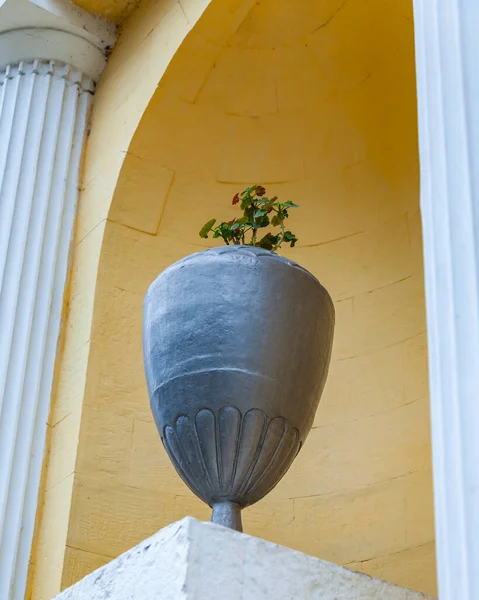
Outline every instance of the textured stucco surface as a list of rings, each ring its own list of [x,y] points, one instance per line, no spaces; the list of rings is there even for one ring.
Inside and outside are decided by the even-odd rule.
[[[210,215],[226,219],[235,214],[229,198],[250,182],[263,182],[274,193],[302,204],[290,222],[301,243],[286,254],[313,272],[329,290],[335,302],[337,325],[330,375],[312,432],[289,474],[265,500],[244,512],[246,532],[426,593],[435,594],[435,571],[422,254],[420,226],[412,12],[408,0],[295,1],[214,0],[194,27],[208,1],[185,0],[181,2],[143,2],[126,22],[97,93],[80,201],[64,349],[59,359],[57,386],[51,418],[50,452],[46,464],[45,491],[34,559],[34,600],[45,600],[164,526],[188,514],[206,520],[210,512],[182,484],[163,451],[149,411],[141,354],[141,318],[143,295],[156,274],[176,260],[205,246],[196,231]]]
[[[290,600],[294,598],[305,600],[428,600],[426,596],[291,550],[260,539],[241,534],[207,523],[201,523],[190,518],[186,518],[165,528],[59,595],[55,600],[106,600],[111,597],[117,600],[231,600]]]
[[[102,17],[111,21],[116,24],[121,24],[134,10],[139,5],[139,0],[73,0],[73,2],[83,9],[91,13]]]

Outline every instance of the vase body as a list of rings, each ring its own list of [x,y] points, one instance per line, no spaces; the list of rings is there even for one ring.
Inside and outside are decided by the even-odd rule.
[[[229,246],[209,250],[189,256],[166,269],[148,289],[144,307],[143,344],[145,367],[152,411],[163,443],[177,471],[193,492],[213,508],[219,522],[240,530],[239,510],[258,501],[274,487],[289,468],[309,433],[326,379],[330,360],[334,325],[334,307],[328,292],[310,273],[295,263],[265,250],[246,246]]]

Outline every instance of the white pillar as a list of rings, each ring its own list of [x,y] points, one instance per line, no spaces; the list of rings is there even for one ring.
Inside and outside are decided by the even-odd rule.
[[[78,10],[62,0],[0,0],[0,599],[23,600],[35,519],[56,350],[59,333],[64,290],[78,194],[81,158],[94,84],[105,62],[104,47],[112,42],[112,29]]]
[[[440,600],[477,600],[479,596],[479,140],[479,3],[475,0],[414,0],[421,174],[421,203],[425,259],[433,454],[439,594]]]

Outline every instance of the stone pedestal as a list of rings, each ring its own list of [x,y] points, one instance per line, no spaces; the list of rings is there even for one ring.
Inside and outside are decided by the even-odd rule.
[[[209,523],[202,523],[190,518],[186,518],[165,528],[57,596],[56,600],[284,600],[426,600],[430,597],[347,569],[263,540],[246,535]]]

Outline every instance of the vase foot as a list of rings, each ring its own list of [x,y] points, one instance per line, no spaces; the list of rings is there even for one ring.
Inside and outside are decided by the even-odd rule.
[[[241,514],[241,507],[237,504],[227,501],[215,503],[212,507],[212,514],[211,521],[217,524],[243,533]]]

